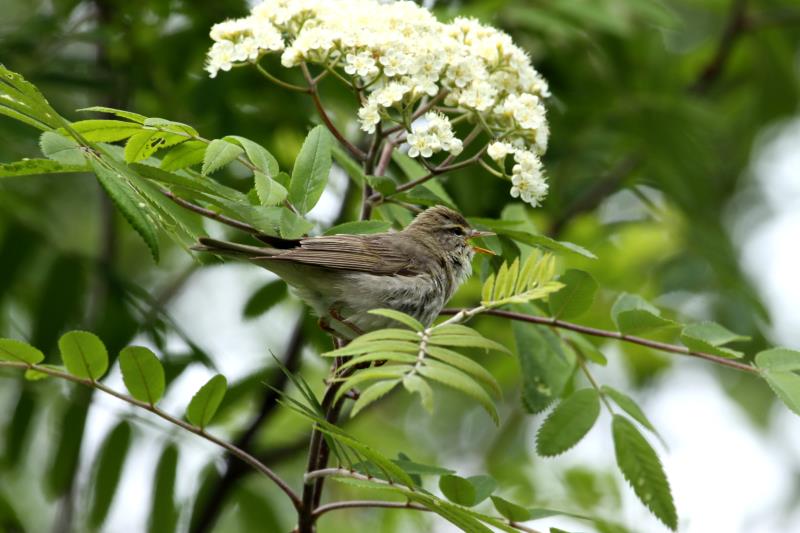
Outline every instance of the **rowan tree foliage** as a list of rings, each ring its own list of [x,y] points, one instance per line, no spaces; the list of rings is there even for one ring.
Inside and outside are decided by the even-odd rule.
[[[464,531],[563,531],[560,526],[611,533],[643,530],[620,517],[620,491],[629,491],[665,527],[678,531],[685,516],[676,506],[663,460],[670,450],[638,399],[666,371],[691,359],[710,368],[730,392],[730,400],[758,421],[774,400],[800,415],[800,352],[772,345],[766,333],[770,318],[740,264],[722,213],[745,180],[756,135],[797,110],[796,28],[800,11],[792,2],[575,0],[558,2],[516,0],[380,4],[371,0],[188,3],[168,2],[55,1],[38,5],[8,0],[0,30],[0,278],[0,458],[0,531],[113,530],[113,510],[132,465],[148,471],[141,501],[125,503],[127,519],[152,531],[279,531],[424,530],[447,523]],[[267,274],[242,305],[240,321],[266,317],[277,340],[236,379],[220,371],[225,361],[172,316],[172,301],[223,261],[191,252],[199,236],[221,234],[243,244],[321,234],[372,233],[401,228],[432,204],[455,207],[477,228],[495,232],[482,243],[497,255],[474,259],[474,273],[432,326],[393,310],[374,309],[397,325],[345,341],[329,337],[279,280]],[[558,464],[591,430],[606,434],[618,471],[565,466],[559,486],[543,486],[535,474],[544,462]],[[107,432],[91,426],[101,396],[122,402]],[[205,467],[183,461],[199,441],[213,448]],[[599,378],[609,361],[625,369],[628,386]],[[687,304],[702,296],[702,310]]]

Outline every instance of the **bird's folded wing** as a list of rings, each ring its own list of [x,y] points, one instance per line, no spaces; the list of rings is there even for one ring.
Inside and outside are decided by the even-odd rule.
[[[300,246],[269,258],[270,261],[287,261],[335,269],[367,272],[380,275],[412,275],[418,273],[415,262],[409,253],[398,245],[378,236],[334,235],[304,239],[300,242]]]

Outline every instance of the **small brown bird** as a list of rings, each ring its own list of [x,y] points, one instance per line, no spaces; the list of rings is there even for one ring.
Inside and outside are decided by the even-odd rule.
[[[388,308],[409,314],[426,326],[430,325],[459,286],[471,273],[471,261],[475,252],[493,253],[468,243],[470,239],[493,234],[472,229],[462,215],[446,207],[437,206],[420,213],[403,231],[373,234],[318,236],[289,241],[269,239],[277,248],[249,246],[203,238],[195,250],[244,258],[278,275],[293,289],[297,296],[309,304],[318,316],[323,327],[343,338],[350,339],[362,333],[398,325],[390,319],[367,313],[371,309]]]

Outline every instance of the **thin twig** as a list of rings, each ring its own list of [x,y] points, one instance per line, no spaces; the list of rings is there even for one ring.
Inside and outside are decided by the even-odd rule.
[[[218,438],[208,433],[202,428],[195,426],[177,418],[148,403],[140,401],[117,391],[95,380],[82,378],[73,375],[48,366],[33,365],[21,362],[7,361],[0,361],[0,367],[13,368],[24,370],[31,370],[76,383],[101,391],[118,399],[135,406],[144,409],[181,428],[197,435],[224,449],[273,481],[287,496],[292,502],[295,508],[299,510],[301,503],[300,498],[282,478],[252,455],[232,444]]]
[[[205,217],[246,232],[252,234],[260,234],[263,232],[248,224],[231,218],[211,210],[202,207],[179,197],[172,192],[166,189],[161,189],[161,193],[168,197],[174,202],[180,206],[197,213]]]
[[[309,472],[304,477],[305,484],[313,480],[323,479],[327,477],[343,477],[366,481],[381,485],[393,487],[400,491],[412,494],[416,492],[413,488],[369,476],[353,471],[342,468],[325,468]],[[350,507],[381,507],[404,508],[425,511],[430,510],[422,506],[411,503],[407,504],[400,504],[393,502],[354,501],[353,503],[358,503],[362,505],[345,505],[351,502],[335,502],[315,509],[314,514],[314,519],[325,512],[341,508]],[[506,522],[511,527],[527,533],[539,533],[538,530],[533,529],[513,521]],[[384,504],[389,505],[372,505],[373,503]]]
[[[411,502],[395,502],[376,500],[352,500],[346,501],[333,502],[319,507],[312,513],[315,519],[328,512],[342,509],[355,508],[388,508],[411,509],[422,511],[430,511],[429,509],[419,504]]]
[[[488,309],[481,313],[486,314],[573,331],[592,336],[615,339],[652,348],[657,350],[700,358],[725,366],[746,372],[755,374],[760,373],[758,369],[747,364],[738,362],[708,353],[691,350],[684,346],[670,344],[651,340],[618,332],[599,329],[568,322],[548,317],[534,316],[516,312],[496,309]],[[448,308],[442,310],[441,315],[453,315],[465,310],[458,308]]]
[[[204,502],[201,515],[191,528],[192,533],[200,533],[212,530],[221,510],[229,494],[236,484],[249,471],[240,463],[234,461],[229,457],[223,474]],[[283,390],[288,382],[288,375],[279,369],[275,369],[275,377],[271,380],[270,387],[265,389],[260,408],[243,433],[235,440],[234,445],[242,450],[251,451],[255,437],[267,419],[275,410],[278,406],[278,395],[277,390]],[[303,343],[302,324],[302,316],[296,323],[289,339],[283,364],[289,372],[294,373],[299,369],[301,359]]]
[[[258,63],[254,63],[258,71],[266,78],[277,85],[290,90],[298,92],[306,93],[310,93],[311,91],[308,87],[304,87],[292,84],[279,79],[270,73],[265,69]]]
[[[319,115],[329,130],[340,143],[355,157],[360,161],[365,161],[368,155],[348,141],[340,131],[335,126],[323,106],[318,93],[318,88],[305,63],[301,63],[301,69],[309,85],[309,92]]]
[[[706,93],[713,83],[722,73],[735,44],[747,28],[747,18],[746,14],[747,0],[732,0],[728,20],[719,41],[714,55],[701,71],[694,83],[692,83],[688,90],[693,93],[698,94]]]

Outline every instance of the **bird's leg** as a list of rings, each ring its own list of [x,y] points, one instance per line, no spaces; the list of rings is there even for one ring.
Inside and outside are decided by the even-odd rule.
[[[334,306],[331,306],[328,311],[331,317],[335,320],[341,323],[351,329],[357,335],[362,335],[364,332],[354,324],[346,320]]]
[[[337,333],[330,325],[330,321],[325,318],[318,318],[318,327],[335,338],[337,337]]]

